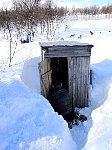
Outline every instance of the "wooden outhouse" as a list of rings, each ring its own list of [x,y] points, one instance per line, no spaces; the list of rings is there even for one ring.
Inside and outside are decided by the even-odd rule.
[[[41,87],[41,94],[47,98],[51,89],[53,82],[59,78],[60,78],[64,88],[66,88],[68,90],[72,105],[73,108],[77,107],[81,108],[89,106],[88,105],[88,90],[90,82],[90,63],[91,49],[93,46],[93,45],[85,43],[81,43],[73,41],[59,41],[55,42],[40,42],[42,58],[42,62],[39,64]]]

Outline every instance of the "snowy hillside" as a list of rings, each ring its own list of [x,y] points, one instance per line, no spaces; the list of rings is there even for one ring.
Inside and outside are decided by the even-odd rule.
[[[2,32],[0,32],[0,48],[1,52],[0,57],[0,150],[29,150],[69,150],[100,150],[98,149],[107,150],[111,150],[112,144],[112,126],[111,128],[112,120],[112,110],[111,106],[112,92],[112,51],[111,53],[112,43],[111,41],[112,37],[112,30],[111,26],[112,22],[112,19],[98,19],[100,20],[76,21],[71,21],[67,30],[65,30],[65,25],[61,26],[58,40],[65,40],[63,41],[71,40],[84,43],[88,43],[94,45],[92,49],[91,60],[91,68],[93,71],[93,84],[90,88],[90,107],[79,110],[79,111],[84,114],[88,117],[87,121],[76,126],[74,125],[72,129],[69,130],[67,124],[62,117],[57,114],[53,109],[46,99],[40,95],[40,82],[38,68],[38,64],[41,60],[41,54],[40,49],[39,42],[47,40],[45,35],[43,36],[39,33],[35,37],[34,42],[22,44],[16,39],[16,35],[13,40],[13,44],[12,46],[14,52],[15,48],[15,43],[17,44],[16,51],[12,60],[10,69],[8,66],[9,64],[9,42]],[[91,36],[90,31],[94,32]]]

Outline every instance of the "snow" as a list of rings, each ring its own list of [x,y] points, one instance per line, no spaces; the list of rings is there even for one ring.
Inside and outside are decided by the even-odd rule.
[[[9,63],[9,42],[7,36],[3,36],[3,32],[0,32],[0,48],[1,52],[0,57],[0,150],[58,150],[100,150],[98,149],[107,150],[111,150],[112,144],[112,126],[111,128],[112,120],[112,79],[112,54],[111,50],[112,44],[111,40],[112,36],[112,28],[111,30],[112,19],[97,19],[99,20],[71,21],[69,25],[69,28],[66,32],[63,25],[60,30],[59,38],[57,44],[63,38],[62,44],[66,44],[66,41],[71,41],[71,43],[75,41],[81,43],[88,43],[95,46],[92,48],[91,61],[91,67],[93,74],[93,83],[90,87],[89,92],[89,107],[81,109],[77,109],[80,113],[86,115],[88,119],[84,122],[79,124],[78,126],[74,125],[72,129],[69,129],[67,124],[63,117],[58,115],[53,109],[49,103],[44,97],[40,95],[40,82],[38,69],[38,64],[41,60],[41,54],[39,42],[43,42],[47,41],[46,35],[41,35],[38,33],[37,37],[35,37],[33,42],[22,44],[16,38],[16,33],[12,33],[15,35],[13,39],[12,50],[12,54],[16,50],[13,57],[10,68],[8,67]],[[90,29],[93,33],[93,35],[90,34]],[[76,34],[71,38],[72,34]],[[15,45],[17,46],[15,50]]]
[[[72,145],[72,142],[69,131],[67,127],[67,123],[64,122],[61,116],[59,116],[55,113],[50,105],[46,100],[45,98],[38,94],[31,92],[24,84],[19,81],[15,80],[8,85],[4,83],[0,83],[0,98],[1,96],[0,103],[0,149],[31,149],[54,149],[54,147],[57,149],[66,149],[71,142]]]
[[[56,42],[52,41],[54,42],[40,42],[39,44],[43,47],[57,46],[66,46],[64,45],[69,46],[73,46],[82,45],[82,46],[86,45],[86,46],[90,44],[86,43],[80,43],[76,41],[54,41]]]
[[[23,69],[21,77],[22,81],[29,87],[34,90],[38,91],[40,94],[40,79],[38,69],[38,64],[41,60],[41,57],[36,57],[32,58],[28,60],[24,63]]]

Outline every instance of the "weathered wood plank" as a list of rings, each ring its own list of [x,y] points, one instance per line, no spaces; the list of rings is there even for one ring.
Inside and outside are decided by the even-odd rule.
[[[79,107],[83,107],[88,106],[88,93],[89,77],[89,62],[90,64],[89,59],[91,58],[87,57],[75,57],[71,58],[73,59],[73,83],[72,81],[73,85],[73,98],[74,108],[75,106]]]
[[[90,54],[90,52],[86,51],[82,51],[76,50],[78,51],[47,51],[49,52],[45,53],[45,55],[48,54],[64,54],[68,55],[66,54],[71,54],[75,56],[76,53],[77,55],[79,54],[83,55],[81,54],[87,55],[85,54]]]
[[[69,47],[64,46],[66,47],[54,47],[56,46],[48,48],[47,49],[44,54],[44,57],[48,58],[49,57],[67,57],[71,56],[69,57],[76,56],[90,56],[91,54],[91,50],[87,47],[89,46],[81,47],[83,46]]]
[[[54,51],[72,51],[73,49],[73,51],[77,50],[86,51],[84,50],[88,51],[89,50],[87,45],[83,46],[79,45],[81,46],[70,46],[72,47],[68,46],[61,46],[63,47],[59,46],[48,47],[48,52],[49,50]]]
[[[76,56],[77,57],[86,56],[84,57],[89,56],[90,56],[90,53],[86,52],[87,53],[45,53],[44,56],[46,58],[61,57],[75,57]]]
[[[90,50],[87,49],[89,48],[83,48],[85,47],[81,48],[82,47],[76,48],[71,47],[73,48],[66,47],[68,48],[62,47],[64,48],[58,48],[52,49],[54,48],[48,49],[49,50],[45,51],[46,53],[53,52],[61,52],[65,53],[72,52],[77,52],[75,51],[80,52],[89,52],[90,54]]]
[[[51,87],[52,81],[51,75],[52,71],[51,69],[50,71],[50,60],[48,59],[46,59],[40,63],[39,64],[40,79],[41,89],[41,94],[47,98],[48,94],[49,96],[49,91]]]
[[[76,65],[77,62],[76,61],[77,57],[73,57],[72,60],[73,58],[73,83],[72,81],[73,85],[73,105],[74,109],[76,105],[77,94],[77,90],[76,87],[77,89],[76,84],[77,84],[76,81],[77,81],[76,76],[76,68],[77,70]]]
[[[71,100],[72,106],[72,110],[75,106],[74,107],[73,94],[73,60],[70,56],[68,59],[68,79],[69,91],[69,95]]]

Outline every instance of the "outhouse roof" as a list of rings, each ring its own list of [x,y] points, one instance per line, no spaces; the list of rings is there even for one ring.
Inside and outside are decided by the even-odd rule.
[[[91,49],[93,46],[92,44],[84,43],[82,43],[74,41],[57,41],[55,42],[41,42],[39,43],[42,49],[42,56],[46,57],[44,58],[57,57],[68,57],[83,56],[87,56],[87,57],[91,55]]]
[[[71,46],[69,47],[74,46],[88,46],[93,47],[93,45],[91,44],[86,43],[82,43],[75,41],[56,41],[54,42],[39,42],[40,46],[43,47],[53,47],[54,46],[59,47],[60,46],[62,47],[69,46],[67,47]]]

